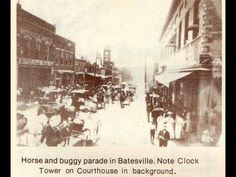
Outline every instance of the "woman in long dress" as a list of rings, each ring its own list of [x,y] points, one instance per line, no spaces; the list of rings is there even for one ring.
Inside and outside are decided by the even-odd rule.
[[[170,139],[174,139],[175,137],[174,127],[175,121],[172,116],[174,114],[172,112],[168,112],[167,115],[167,116],[164,120],[166,123],[166,128],[170,135]]]
[[[191,133],[192,131],[192,125],[191,120],[191,116],[189,112],[187,112],[186,117],[185,123],[186,125],[185,129],[185,133]]]
[[[178,140],[182,138],[183,128],[185,123],[182,117],[178,114],[176,115],[175,126],[175,138]]]
[[[164,129],[164,119],[165,119],[163,115],[161,114],[162,115],[158,116],[157,121],[157,135],[158,135],[160,131]]]

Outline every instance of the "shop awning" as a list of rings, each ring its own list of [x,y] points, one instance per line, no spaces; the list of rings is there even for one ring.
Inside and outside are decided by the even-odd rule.
[[[169,83],[182,78],[187,76],[191,74],[193,72],[174,72],[172,73],[169,72],[165,73],[158,75],[155,76],[155,80],[168,87],[169,87]]]
[[[72,70],[57,70],[59,74],[60,72],[60,74],[67,73],[71,73],[71,74],[75,72]]]
[[[107,76],[102,75],[101,77],[104,79],[105,78],[112,78],[112,75],[105,75]]]
[[[76,75],[82,75],[86,73],[83,72],[76,72]]]
[[[181,67],[177,69],[170,70],[169,72],[184,72],[199,71],[209,71],[212,69],[203,66],[202,64],[193,64],[195,65],[191,65],[186,67]]]
[[[88,75],[95,77],[101,77],[101,75],[99,74],[89,73],[85,73]]]

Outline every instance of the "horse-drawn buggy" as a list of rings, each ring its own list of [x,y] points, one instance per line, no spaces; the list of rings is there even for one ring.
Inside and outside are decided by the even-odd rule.
[[[72,99],[72,104],[78,112],[79,110],[81,109],[79,109],[81,105],[84,105],[86,100],[89,99],[89,92],[88,90],[80,89],[75,89],[77,90],[72,90],[70,93],[70,95]]]
[[[112,86],[111,87],[111,99],[113,104],[115,102],[113,101],[118,101],[121,99],[119,97],[121,89],[120,85],[114,85]]]
[[[91,146],[96,144],[100,137],[99,135],[101,126],[101,122],[98,120],[94,120],[89,117],[85,119],[78,117],[73,122],[70,127],[71,131],[71,136],[74,140],[75,143],[72,144],[72,146]]]
[[[101,90],[97,93],[96,97],[97,95],[97,109],[101,109],[104,108],[105,110],[105,96],[102,90]]]

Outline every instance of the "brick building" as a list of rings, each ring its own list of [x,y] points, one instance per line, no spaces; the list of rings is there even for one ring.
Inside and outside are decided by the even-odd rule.
[[[18,78],[17,81],[17,85],[24,90],[33,89],[40,86],[49,86],[51,83],[51,77],[53,73],[54,57],[53,50],[54,52],[53,41],[54,36],[56,30],[54,26],[22,9],[20,4],[17,4],[17,74]]]
[[[75,51],[75,43],[67,39],[56,34],[55,33],[54,38],[55,53],[54,64],[54,82],[57,87],[61,86],[65,87],[69,85],[73,85],[74,83],[75,71],[74,71]]]
[[[66,86],[74,84],[74,77],[75,43],[63,37],[56,34],[56,28],[51,24],[31,14],[23,9],[19,3],[17,5],[17,82],[18,88],[21,88],[27,92],[29,89],[34,90],[35,88],[53,85],[58,86]]]
[[[162,71],[155,76],[156,81],[166,86],[166,95],[171,101],[171,103],[176,110],[185,108],[191,112],[192,112],[195,127],[193,127],[195,133],[200,133],[209,126],[210,122],[209,112],[213,109],[217,114],[217,121],[214,122],[217,132],[221,131],[221,112],[222,104],[221,79],[222,45],[222,4],[221,0],[173,0],[160,38],[161,49],[161,53],[159,65]]]
[[[86,75],[89,73],[91,73],[91,63],[83,58],[82,56],[80,59],[75,59],[75,83],[80,85],[89,84],[87,83],[88,81]]]

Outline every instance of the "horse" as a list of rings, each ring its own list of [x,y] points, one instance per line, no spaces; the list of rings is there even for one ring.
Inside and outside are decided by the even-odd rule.
[[[76,115],[76,110],[74,106],[67,107],[63,105],[64,106],[60,107],[58,111],[61,117],[61,124],[64,120],[68,121],[68,119],[70,116],[72,120],[75,119]]]
[[[25,125],[26,127],[27,122],[27,118],[23,116],[25,115],[18,113],[17,114],[17,130],[21,130],[24,129]]]
[[[20,145],[24,144],[22,142],[22,137],[27,133],[28,133],[29,130],[26,128],[25,127],[27,124],[28,119],[26,117],[25,118],[23,114],[17,113],[17,136],[19,139],[19,145]],[[27,139],[26,140],[27,142]]]
[[[63,146],[69,145],[70,137],[71,133],[68,127],[58,128],[60,127],[53,127],[49,125],[46,125],[42,130],[42,136],[40,142],[43,143],[46,138],[46,145],[49,146],[57,146],[63,142],[64,142]]]
[[[48,118],[43,114],[39,114],[36,119],[31,119],[31,121],[28,121],[28,117],[27,119],[25,116],[17,115],[17,136],[19,141],[18,145],[23,146],[37,146],[40,144],[40,140],[39,140],[43,126],[45,125],[48,120]]]

